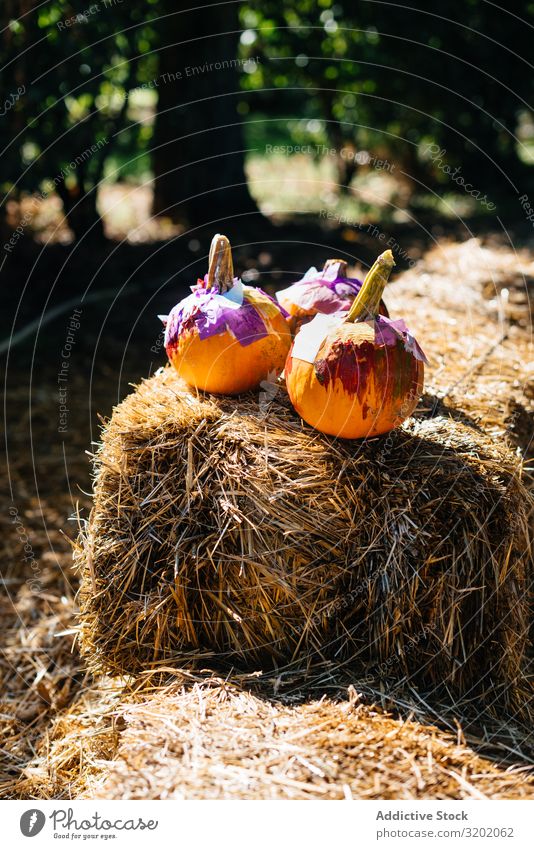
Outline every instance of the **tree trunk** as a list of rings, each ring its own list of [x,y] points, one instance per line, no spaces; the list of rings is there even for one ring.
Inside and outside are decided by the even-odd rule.
[[[241,122],[236,108],[239,97],[239,68],[237,60],[238,32],[237,5],[232,3],[205,9],[199,8],[184,14],[174,14],[160,21],[159,75],[157,80],[158,102],[154,141],[154,163],[155,183],[154,212],[196,225],[245,213],[257,212],[257,208],[249,193],[244,170],[244,145]],[[160,4],[162,14],[176,12],[173,0],[164,0]]]
[[[96,244],[103,243],[105,239],[103,224],[96,206],[97,197],[96,190],[86,191],[83,180],[78,180],[75,189],[67,189],[63,182],[57,184],[56,189],[63,203],[63,209],[69,225],[74,234],[76,241],[84,238],[84,244]]]

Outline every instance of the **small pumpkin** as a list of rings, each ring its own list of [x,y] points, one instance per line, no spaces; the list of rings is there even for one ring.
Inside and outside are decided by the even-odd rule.
[[[357,278],[348,277],[347,263],[344,259],[332,258],[326,261],[322,270],[311,267],[302,278],[287,288],[280,291],[276,294],[277,299],[290,316],[290,322],[294,333],[304,324],[308,323],[317,314],[331,314],[342,311],[348,311],[361,288],[363,282]],[[381,300],[379,312],[387,317],[389,314],[385,305]]]
[[[246,286],[234,276],[230,243],[224,235],[216,234],[211,243],[208,274],[192,288],[192,293],[173,308],[170,314],[162,319],[165,325],[165,347],[169,360],[182,378],[193,387],[211,393],[235,395],[255,388],[265,379],[281,372],[291,343],[291,335],[286,313],[276,301],[260,289]]]
[[[423,387],[425,356],[403,321],[390,319],[379,314],[379,306],[384,288],[395,263],[391,251],[386,251],[374,263],[347,315],[317,316],[299,332],[288,356],[285,369],[286,386],[294,408],[306,422],[324,433],[349,439],[377,436],[395,428],[414,411]]]

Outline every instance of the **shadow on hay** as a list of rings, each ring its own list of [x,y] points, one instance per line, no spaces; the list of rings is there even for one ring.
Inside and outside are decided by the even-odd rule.
[[[532,453],[532,446],[534,438],[534,416],[519,400],[511,399],[508,403],[508,411],[504,421],[507,437],[513,445],[520,449],[524,457],[529,457]],[[423,393],[419,407],[419,414],[424,418],[448,417],[454,421],[459,422],[475,430],[480,434],[484,434],[484,429],[480,423],[482,417],[474,418],[464,410],[446,402],[445,398],[431,393]]]
[[[479,421],[476,420],[465,411],[445,402],[445,398],[432,393],[424,392],[419,405],[419,414],[422,418],[426,418],[430,419],[440,417],[445,417],[465,425],[480,434],[484,433]]]
[[[524,675],[529,608],[527,594],[529,571],[526,502],[516,457],[504,447],[496,445],[477,428],[441,416],[412,422],[380,439],[355,444],[325,437],[302,425],[281,392],[262,410],[256,397],[233,399],[192,395],[168,369],[140,385],[114,412],[96,459],[95,504],[76,558],[82,573],[81,607],[82,648],[93,671],[138,675],[152,670],[184,667],[274,672],[297,669],[310,680],[326,665],[370,687],[444,693],[450,702],[475,700],[494,710],[528,711],[529,695]]]

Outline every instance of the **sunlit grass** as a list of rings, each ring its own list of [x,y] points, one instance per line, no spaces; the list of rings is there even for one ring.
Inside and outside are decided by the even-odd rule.
[[[248,159],[246,168],[251,192],[265,215],[284,218],[296,214],[320,214],[325,210],[333,214],[356,220],[370,220],[375,216],[392,215],[399,205],[398,196],[401,187],[394,176],[384,171],[365,169],[357,176],[348,192],[344,193],[337,180],[334,160],[331,156],[316,157],[304,153],[288,156],[275,154],[271,156],[252,156]]]

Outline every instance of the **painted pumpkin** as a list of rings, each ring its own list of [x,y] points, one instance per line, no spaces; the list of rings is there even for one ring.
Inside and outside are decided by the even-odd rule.
[[[277,300],[289,314],[291,327],[294,333],[304,324],[308,323],[317,314],[331,314],[349,310],[362,285],[362,281],[356,278],[347,277],[347,262],[342,259],[333,258],[327,260],[321,272],[313,267],[308,270],[302,279],[276,294]],[[381,300],[379,312],[386,316],[390,315],[385,305]]]
[[[211,242],[208,274],[192,288],[192,294],[176,305],[168,316],[162,318],[165,325],[165,347],[170,361],[179,374],[189,385],[206,392],[235,395],[256,388],[265,378],[281,373],[291,342],[291,335],[286,313],[275,300],[259,289],[243,285],[241,281],[233,276],[233,264],[230,244],[227,237],[217,234]]]
[[[378,313],[383,291],[394,263],[392,252],[387,250],[377,260],[369,272],[347,315],[317,316],[299,332],[288,357],[285,369],[286,386],[294,408],[306,422],[324,433],[349,439],[377,436],[395,428],[414,411],[423,387],[425,356],[402,319],[394,321]]]

